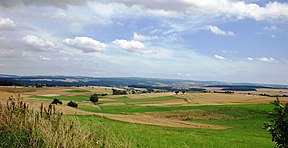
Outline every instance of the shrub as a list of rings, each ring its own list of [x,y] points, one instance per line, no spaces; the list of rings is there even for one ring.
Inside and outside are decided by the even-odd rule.
[[[96,94],[94,94],[90,96],[90,101],[94,103],[98,102],[98,95]]]
[[[78,106],[79,105],[75,102],[71,101],[69,102],[68,102],[67,106],[68,104],[68,106],[77,108]]]
[[[272,141],[276,143],[278,147],[282,147],[287,148],[288,146],[288,106],[288,102],[284,107],[283,105],[278,98],[272,103],[275,106],[272,112],[269,112],[269,118],[270,120],[268,122],[264,123],[264,128],[269,131],[272,136]]]
[[[62,104],[62,100],[61,102],[60,100],[56,98],[50,103],[53,104],[57,104],[55,105],[59,104]]]

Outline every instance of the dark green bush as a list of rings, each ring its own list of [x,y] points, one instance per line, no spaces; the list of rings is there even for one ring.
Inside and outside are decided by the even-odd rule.
[[[68,106],[72,107],[76,107],[77,109],[78,105],[76,102],[70,101],[69,103],[68,101]]]

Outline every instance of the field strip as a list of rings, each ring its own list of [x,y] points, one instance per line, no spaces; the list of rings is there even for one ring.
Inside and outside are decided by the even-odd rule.
[[[111,119],[125,122],[141,124],[150,125],[162,126],[167,127],[175,127],[194,128],[204,128],[215,129],[222,130],[230,128],[228,127],[201,123],[197,123],[184,121],[169,119],[157,118],[152,116],[140,114],[123,115],[117,114],[111,114],[95,113],[95,115]]]

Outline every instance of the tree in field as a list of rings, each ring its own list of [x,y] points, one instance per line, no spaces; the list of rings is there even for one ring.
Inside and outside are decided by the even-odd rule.
[[[90,96],[90,101],[94,103],[98,102],[98,95],[96,94],[94,94]]]
[[[175,91],[176,96],[179,92],[180,91]]]
[[[283,106],[283,105],[278,98],[272,103],[275,106],[272,112],[269,112],[269,121],[264,123],[264,127],[272,136],[272,141],[277,143],[276,144],[276,145],[281,148],[287,148],[288,146],[288,103]]]
[[[185,91],[182,91],[182,94],[185,94]]]

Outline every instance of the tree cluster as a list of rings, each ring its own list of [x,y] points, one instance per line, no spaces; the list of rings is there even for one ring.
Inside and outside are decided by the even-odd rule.
[[[127,94],[126,90],[120,90],[112,89],[113,95],[123,95]]]

